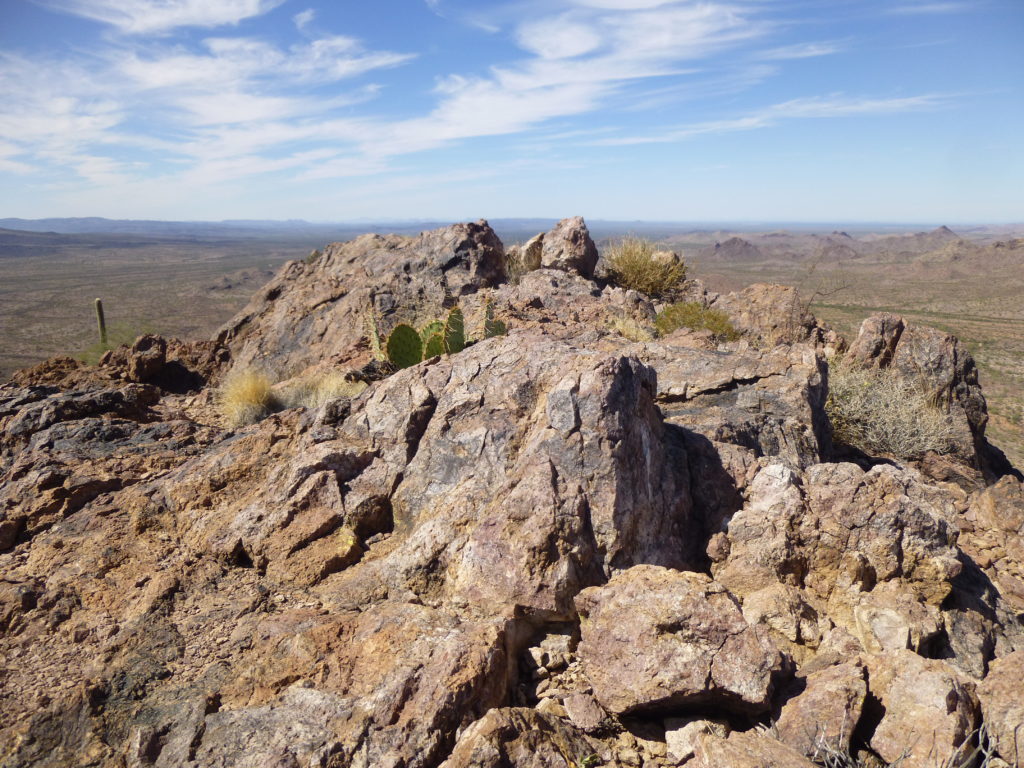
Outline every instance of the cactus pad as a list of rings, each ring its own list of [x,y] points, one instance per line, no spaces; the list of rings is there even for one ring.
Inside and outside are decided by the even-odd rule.
[[[452,354],[460,352],[465,348],[465,342],[464,319],[462,312],[457,306],[450,311],[444,327],[444,346],[447,353]]]
[[[424,347],[423,356],[425,359],[441,355],[445,352],[444,341],[444,336],[440,333],[435,333],[427,339]]]
[[[398,324],[387,339],[386,348],[388,360],[398,368],[406,368],[421,362],[423,358],[423,344],[417,331],[412,327],[406,324]]]

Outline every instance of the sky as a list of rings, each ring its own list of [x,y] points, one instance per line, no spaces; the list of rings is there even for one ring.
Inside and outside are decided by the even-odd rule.
[[[291,219],[326,221],[584,216],[593,219],[665,221],[1006,223],[1024,220],[1024,0],[362,0],[0,0],[0,217],[94,216],[174,220]]]

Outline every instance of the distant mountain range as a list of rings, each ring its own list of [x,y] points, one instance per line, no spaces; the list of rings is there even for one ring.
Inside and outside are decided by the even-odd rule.
[[[216,222],[106,219],[98,217],[45,219],[0,218],[0,228],[32,232],[67,234],[137,235],[177,239],[235,239],[276,237],[286,239],[312,239],[324,242],[347,239],[366,232],[416,233],[452,223],[438,220],[391,220],[324,223],[301,220],[228,220]],[[912,232],[926,228],[915,224],[762,222],[674,222],[608,220],[589,219],[587,223],[594,238],[619,236],[627,231],[657,240],[689,233],[728,232],[765,232],[782,229],[799,233],[824,232],[837,229],[878,236]],[[556,218],[501,218],[488,221],[505,242],[513,242],[550,229]],[[1024,232],[1024,223],[960,228],[962,233],[998,235]],[[934,236],[944,231],[955,237],[947,227],[941,227],[931,232]]]

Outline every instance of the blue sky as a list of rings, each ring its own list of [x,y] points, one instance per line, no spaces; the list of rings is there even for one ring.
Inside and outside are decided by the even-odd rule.
[[[618,220],[753,221],[1021,222],[1024,208],[1024,0],[750,0],[697,2],[670,0],[0,0],[0,217],[95,216],[162,219],[301,218],[315,221],[583,216]]]

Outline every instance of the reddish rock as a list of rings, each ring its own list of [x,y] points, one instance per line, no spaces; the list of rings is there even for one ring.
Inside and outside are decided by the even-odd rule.
[[[766,710],[773,687],[773,677],[782,671],[782,658],[762,629],[747,625],[735,600],[725,589],[702,574],[641,565],[615,575],[607,585],[582,591],[575,600],[582,619],[579,653],[596,698],[609,712],[622,713],[684,707],[707,706],[748,713]]]
[[[776,724],[779,740],[795,749],[810,759],[819,756],[830,750],[845,754],[851,754],[851,739],[861,717],[867,692],[864,668],[859,663],[851,662],[819,671],[802,680],[803,690],[784,704]]]
[[[978,689],[986,731],[997,754],[1010,765],[1017,766],[1024,758],[1024,649],[994,661],[987,676]]]
[[[979,726],[979,707],[974,684],[943,661],[926,659],[907,650],[882,655],[870,655],[865,658],[870,693],[881,702],[884,713],[870,740],[870,747],[889,763],[899,760],[907,768],[929,768],[937,763],[943,766]]]
[[[695,768],[812,768],[813,764],[799,752],[765,734],[753,731],[731,733],[727,738],[712,734],[703,734],[697,738],[694,758],[690,764]]]

